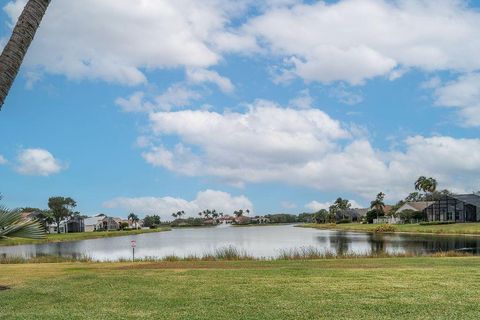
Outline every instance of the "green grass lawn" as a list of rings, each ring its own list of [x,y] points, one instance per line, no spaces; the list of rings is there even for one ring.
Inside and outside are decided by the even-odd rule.
[[[480,223],[459,223],[457,224],[431,225],[424,226],[417,224],[404,224],[394,225],[394,226],[398,232],[423,233],[448,234],[475,234],[480,235]],[[349,230],[356,231],[374,231],[379,224],[369,224],[349,223],[344,224],[307,224],[297,225],[300,227],[306,227],[322,229]]]
[[[297,261],[191,261],[144,263],[58,263],[0,265],[0,285],[9,286],[9,290],[0,291],[0,319],[256,319],[476,319],[480,319],[480,257],[439,258],[421,258],[351,259],[340,259]]]
[[[168,231],[171,229],[168,227],[163,227],[155,229],[141,229],[137,230],[117,231],[88,232],[79,233],[57,234],[47,234],[46,239],[35,239],[13,238],[4,240],[0,240],[0,246],[27,244],[45,243],[52,242],[60,242],[91,239],[110,237],[114,237],[131,235],[156,232]]]

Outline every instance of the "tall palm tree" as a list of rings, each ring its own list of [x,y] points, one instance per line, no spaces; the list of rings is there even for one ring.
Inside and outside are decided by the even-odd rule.
[[[33,39],[50,2],[50,0],[29,0],[25,6],[22,13],[19,18],[9,41],[4,48],[0,58],[0,110],[3,105],[6,98],[19,70],[25,55]]]
[[[437,180],[431,177],[428,178],[424,176],[421,176],[416,180],[415,185],[415,190],[422,191],[426,193],[428,192],[432,193],[436,191],[437,185]]]
[[[375,209],[377,213],[377,220],[379,216],[379,213],[384,213],[384,206],[385,208],[384,199],[385,195],[383,192],[379,192],[381,193],[378,193],[375,200],[371,201],[371,205],[370,207],[371,209]]]
[[[138,228],[137,224],[139,220],[138,216],[132,212],[128,216],[128,220],[131,220],[133,225],[133,223],[135,223],[135,227],[136,229]]]
[[[40,239],[45,237],[45,231],[40,222],[35,220],[30,220],[22,218],[21,212],[10,211],[3,207],[0,207],[0,243],[4,239],[12,237],[30,238],[35,239]]]

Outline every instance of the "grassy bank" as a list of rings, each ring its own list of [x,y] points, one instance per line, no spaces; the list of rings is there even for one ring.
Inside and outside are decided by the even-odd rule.
[[[5,319],[224,319],[453,319],[478,319],[480,315],[480,306],[477,302],[480,292],[480,258],[474,257],[449,258],[332,259],[309,261],[187,261],[144,263],[71,263],[1,265],[0,286],[11,288],[0,292],[0,318]]]
[[[459,223],[457,224],[433,225],[405,224],[401,225],[394,225],[396,232],[421,233],[444,234],[459,234],[480,235],[480,223]],[[357,231],[374,232],[378,224],[369,224],[349,223],[344,224],[302,224],[297,227],[305,227],[321,229],[327,229],[351,231]]]
[[[16,245],[27,244],[33,244],[55,242],[61,242],[81,240],[101,238],[109,237],[113,237],[133,235],[147,233],[160,232],[164,231],[168,231],[171,229],[168,227],[161,227],[163,228],[151,229],[128,230],[124,231],[113,231],[91,232],[74,233],[62,234],[48,234],[45,239],[33,239],[13,238],[5,240],[0,240],[0,246]]]

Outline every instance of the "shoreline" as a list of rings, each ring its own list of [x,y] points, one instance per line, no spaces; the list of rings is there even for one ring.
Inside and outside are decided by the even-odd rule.
[[[305,228],[309,228],[321,230],[341,231],[345,231],[363,233],[391,234],[423,235],[438,236],[455,236],[476,237],[480,237],[480,224],[476,223],[479,227],[479,231],[473,232],[472,233],[466,232],[442,232],[442,230],[436,230],[432,228],[432,231],[413,231],[415,230],[405,231],[400,230],[394,231],[382,232],[378,232],[374,230],[366,228],[361,228],[349,227],[350,224],[340,224],[340,226],[344,225],[345,227],[338,227],[334,224],[317,224],[308,223],[304,224],[298,224],[294,227]],[[427,228],[432,226],[421,226],[417,224],[409,226],[415,226]],[[371,227],[382,225],[380,224],[370,224]],[[441,226],[439,225],[432,225],[435,226]]]
[[[86,240],[117,237],[136,235],[151,233],[164,232],[173,230],[169,227],[162,227],[155,229],[144,229],[121,231],[111,231],[89,232],[85,232],[62,234],[47,234],[45,239],[35,239],[13,238],[2,240],[0,240],[0,247],[14,246],[23,245],[29,245],[42,244],[53,243],[68,242]]]

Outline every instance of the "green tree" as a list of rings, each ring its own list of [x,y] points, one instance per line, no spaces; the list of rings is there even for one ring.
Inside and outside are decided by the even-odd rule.
[[[234,211],[234,214],[237,218],[243,216],[244,214],[244,212],[241,208],[240,210]]]
[[[377,218],[384,215],[384,210],[385,206],[384,201],[385,195],[383,192],[379,192],[381,193],[378,193],[375,200],[371,201],[371,203],[370,208],[375,210],[377,214]]]
[[[316,223],[326,223],[329,216],[329,212],[325,209],[320,209],[319,211],[314,214],[314,219]]]
[[[29,0],[26,4],[15,26],[9,41],[4,48],[0,58],[0,110],[3,105],[9,91],[13,84],[25,56],[50,2],[50,0]]]
[[[337,209],[335,213],[339,212],[342,213],[342,219],[345,219],[344,213],[347,209],[351,208],[351,204],[349,200],[347,199],[343,199],[340,197],[335,200],[334,205],[336,208]]]
[[[418,192],[413,192],[409,194],[404,200],[410,202],[422,201],[424,199],[422,195]]]
[[[64,219],[69,217],[73,214],[72,209],[76,206],[76,202],[72,198],[68,197],[51,197],[48,201],[48,206],[57,225],[57,233],[60,233],[60,222]]]
[[[154,215],[152,216],[146,215],[144,219],[144,226],[150,228],[154,228],[160,225],[161,221],[160,217],[158,215]]]
[[[131,224],[135,224],[135,229],[138,229],[138,223],[140,219],[139,218],[135,213],[131,212],[128,216],[127,219],[133,223]]]
[[[422,191],[426,193],[430,193],[435,192],[437,187],[437,180],[431,177],[428,178],[424,176],[420,176],[416,181],[414,185],[415,186],[415,190]]]

